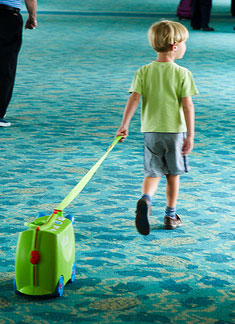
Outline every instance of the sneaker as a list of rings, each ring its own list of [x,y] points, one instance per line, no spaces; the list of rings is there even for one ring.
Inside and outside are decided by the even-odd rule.
[[[8,122],[2,118],[0,118],[0,127],[8,127],[12,125],[10,124],[12,123]]]
[[[182,224],[182,222],[180,218],[177,214],[175,214],[175,218],[173,218],[169,216],[165,216],[164,219],[164,229],[165,229],[169,230],[174,229],[181,226]]]
[[[142,198],[138,200],[137,204],[136,215],[136,219],[135,221],[136,227],[139,233],[143,235],[148,235],[150,232],[149,218],[151,213],[151,204],[147,198]]]

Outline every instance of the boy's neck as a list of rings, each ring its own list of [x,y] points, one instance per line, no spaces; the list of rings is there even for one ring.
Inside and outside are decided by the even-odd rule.
[[[165,53],[158,53],[158,55],[156,61],[159,62],[174,62],[175,59],[174,54],[173,52],[167,52]]]

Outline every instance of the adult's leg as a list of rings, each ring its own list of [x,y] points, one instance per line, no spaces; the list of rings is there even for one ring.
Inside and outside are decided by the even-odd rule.
[[[232,16],[235,16],[235,0],[232,0],[231,3],[231,12]]]
[[[22,29],[23,23],[21,15],[16,13],[4,11],[3,13],[1,10],[0,15],[0,118],[3,118],[6,112],[8,106],[11,99],[14,85],[16,71],[17,61],[18,54],[22,43]]]
[[[212,0],[200,0],[201,14],[201,26],[202,28],[206,28],[209,27],[210,17],[212,5]]]
[[[200,29],[201,27],[201,13],[200,4],[200,0],[192,0],[192,12],[191,25],[193,29]]]

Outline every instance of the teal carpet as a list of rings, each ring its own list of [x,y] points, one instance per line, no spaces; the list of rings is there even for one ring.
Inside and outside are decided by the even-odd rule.
[[[12,288],[16,245],[19,233],[25,230],[24,222],[33,220],[40,211],[51,212],[84,175],[107,150],[120,123],[132,76],[139,67],[155,59],[155,54],[148,44],[146,33],[148,28],[153,22],[162,18],[175,19],[176,1],[137,0],[133,1],[70,1],[70,7],[64,1],[58,0],[56,5],[47,1],[39,1],[38,29],[24,32],[24,41],[19,60],[14,96],[8,110],[7,119],[12,122],[11,128],[0,128],[1,147],[0,166],[0,324],[54,324],[58,323],[129,324],[162,323],[185,324],[230,324],[234,323],[234,195],[234,115],[235,91],[234,87],[235,61],[234,57],[235,39],[233,28],[235,24],[229,12],[230,1],[215,0],[211,24],[217,31],[213,33],[190,31],[186,55],[179,63],[192,71],[200,93],[194,100],[196,111],[196,133],[195,148],[190,157],[191,170],[189,174],[182,176],[178,212],[185,226],[174,231],[164,231],[162,226],[165,206],[165,179],[161,181],[158,193],[154,196],[151,223],[151,234],[146,237],[140,236],[135,230],[134,219],[136,202],[140,195],[143,172],[143,136],[140,132],[139,111],[134,117],[128,139],[115,147],[96,174],[76,199],[65,211],[75,215],[76,259],[76,282],[65,286],[64,295],[60,298],[35,298],[15,295]],[[182,21],[190,30],[189,21]]]

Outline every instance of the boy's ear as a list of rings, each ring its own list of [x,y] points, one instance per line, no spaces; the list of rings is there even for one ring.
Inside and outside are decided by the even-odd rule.
[[[171,51],[176,51],[177,49],[177,43],[175,43],[173,44],[171,49],[173,50]]]

